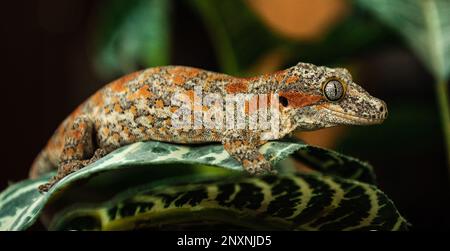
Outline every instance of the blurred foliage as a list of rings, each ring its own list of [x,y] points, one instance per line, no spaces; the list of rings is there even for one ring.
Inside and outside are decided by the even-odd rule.
[[[237,0],[230,1],[210,0],[194,0],[192,2],[203,18],[207,27],[214,40],[220,63],[224,72],[236,75],[248,75],[253,73],[248,70],[264,55],[275,49],[280,49],[287,55],[282,66],[291,66],[301,61],[319,64],[331,63],[353,55],[370,47],[386,37],[388,33],[379,23],[370,20],[358,11],[337,25],[323,38],[318,41],[294,41],[275,34],[265,26],[243,1]],[[352,36],[348,36],[351,32]]]
[[[450,175],[450,114],[448,92],[448,80],[450,76],[450,1],[446,0],[424,0],[420,1],[408,0],[398,0],[394,1],[386,0],[358,0],[358,3],[371,11],[387,24],[393,27],[396,31],[402,35],[410,46],[420,58],[433,75],[436,81],[436,92],[438,99],[442,120],[442,125],[447,147],[448,166]]]
[[[437,79],[448,79],[450,73],[450,1],[446,0],[423,0],[419,1],[411,0],[358,0],[358,3],[363,7],[371,11],[384,22],[392,27],[405,38],[407,42]]]
[[[242,75],[244,71],[250,67],[268,51],[276,47],[283,41],[268,30],[249,8],[241,1],[195,0],[191,0],[191,4],[198,12],[201,15],[208,30],[213,39],[220,65],[223,71],[229,74]]]
[[[382,41],[386,41],[391,32],[378,23],[367,17],[363,11],[355,8],[354,13],[338,24],[327,34],[321,40],[313,42],[301,42],[290,44],[291,57],[285,66],[289,66],[299,61],[311,62],[317,64],[329,65],[339,62],[348,63],[349,59],[378,45]]]
[[[95,66],[98,73],[103,77],[108,78],[129,73],[143,67],[147,67],[170,64],[170,1],[162,0],[131,0],[127,1],[117,0],[112,0],[104,4],[104,9],[101,13],[99,24],[96,28],[96,46]]]
[[[280,67],[292,65],[302,61],[320,64],[329,64],[347,58],[371,47],[387,37],[389,31],[367,17],[364,12],[357,10],[351,15],[333,27],[329,33],[317,41],[296,41],[276,34],[264,24],[258,15],[242,0],[184,0],[191,9],[201,17],[211,37],[222,72],[239,76],[247,76],[253,74],[252,67],[267,54],[275,50],[281,50],[284,55]],[[96,67],[102,76],[112,77],[146,67],[169,64],[169,45],[171,41],[169,22],[171,17],[170,6],[171,1],[157,0],[144,0],[122,1],[115,0],[108,4],[98,29]]]

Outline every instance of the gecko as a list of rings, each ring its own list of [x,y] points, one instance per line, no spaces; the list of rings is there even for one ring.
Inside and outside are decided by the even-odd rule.
[[[36,178],[52,170],[57,170],[57,174],[45,184],[38,187],[41,192],[46,192],[56,183],[66,176],[94,162],[116,149],[132,143],[152,140],[180,144],[190,144],[214,142],[220,142],[228,154],[241,163],[243,167],[249,174],[260,175],[276,173],[269,162],[259,151],[259,147],[269,140],[278,140],[295,131],[316,130],[341,125],[369,125],[382,123],[388,116],[386,102],[372,96],[354,81],[346,68],[332,68],[300,62],[294,66],[269,74],[246,78],[242,78],[186,66],[165,66],[149,68],[126,75],[104,86],[75,109],[59,126],[32,164],[29,174],[30,178]],[[220,96],[243,94],[264,94],[275,93],[279,99],[270,99],[269,104],[276,104],[279,112],[279,132],[271,138],[261,138],[261,131],[247,128],[223,128],[207,127],[180,128],[172,125],[173,115],[180,107],[171,102],[173,95],[180,92],[195,100],[195,87],[201,87],[203,93],[213,93]],[[245,103],[246,113],[249,104]],[[208,109],[203,105],[201,109]]]

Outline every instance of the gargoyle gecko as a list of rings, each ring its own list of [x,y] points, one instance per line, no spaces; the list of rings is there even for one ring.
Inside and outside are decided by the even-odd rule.
[[[83,103],[63,121],[45,147],[36,158],[30,170],[30,177],[35,178],[53,169],[58,168],[57,174],[46,184],[39,187],[39,191],[46,191],[58,181],[67,175],[80,169],[119,147],[136,142],[152,140],[186,144],[213,142],[221,142],[228,153],[242,164],[245,170],[252,174],[274,173],[268,161],[259,153],[258,148],[268,140],[277,140],[296,130],[313,130],[340,125],[365,125],[381,123],[387,116],[387,107],[383,101],[371,96],[361,87],[353,82],[349,72],[342,68],[331,68],[304,63],[299,63],[293,67],[270,74],[249,78],[240,78],[195,68],[180,66],[168,66],[152,68],[130,74],[112,82],[98,91]],[[263,94],[276,93],[279,98],[274,102],[279,102],[279,134],[275,137],[262,140],[260,131],[246,128],[236,129],[195,128],[182,129],[172,126],[171,115],[180,108],[171,104],[171,97],[176,93],[183,93],[193,98],[195,86],[202,88],[203,93],[217,93],[223,97],[229,94]]]

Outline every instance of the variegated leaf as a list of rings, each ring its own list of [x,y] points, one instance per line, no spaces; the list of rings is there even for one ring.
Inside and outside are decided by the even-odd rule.
[[[190,174],[195,171],[200,172],[204,169],[194,167],[204,165],[222,167],[220,168],[209,168],[207,174],[202,173],[203,176],[209,177],[225,175],[216,169],[224,168],[236,171],[242,171],[241,165],[227,154],[221,145],[193,146],[183,146],[151,141],[137,143],[123,147],[111,153],[89,166],[68,176],[59,182],[48,193],[40,194],[36,188],[47,181],[52,174],[35,180],[27,180],[11,186],[0,194],[0,230],[21,230],[25,229],[33,224],[47,202],[55,193],[63,193],[69,186],[80,185],[79,180],[86,180],[101,173],[105,175],[107,171],[145,166],[157,168],[156,173],[162,173],[171,178]],[[273,163],[285,158],[293,152],[305,147],[303,143],[271,142],[261,147],[261,152]],[[180,164],[172,169],[172,173],[166,170],[170,164]],[[160,175],[158,179],[165,178]],[[182,166],[192,167],[187,169]]]
[[[137,229],[172,230],[216,229],[229,230],[385,230],[406,230],[408,223],[397,211],[393,203],[379,190],[374,186],[352,180],[329,176],[305,174],[269,176],[261,178],[254,178],[241,176],[230,180],[211,183],[190,183],[174,186],[142,187],[118,196],[112,201],[96,206],[88,206],[65,210],[52,224],[51,229],[60,230],[133,230]]]
[[[149,181],[155,187],[163,186],[167,189],[178,184],[187,182],[208,183],[222,181],[238,177],[247,177],[241,173],[242,169],[241,165],[227,154],[221,145],[189,146],[176,145],[158,142],[141,142],[120,148],[89,166],[64,178],[47,193],[41,194],[37,191],[37,187],[48,180],[52,173],[35,180],[28,180],[13,185],[0,194],[0,230],[23,230],[31,226],[40,215],[44,207],[51,200],[50,206],[58,205],[56,198],[64,198],[64,206],[70,205],[69,200],[73,199],[72,204],[91,202],[99,203],[131,187],[135,187],[144,184],[149,190]],[[280,173],[288,175],[293,173],[292,165],[277,163],[295,152],[309,166],[330,175],[358,179],[362,181],[371,182],[367,177],[373,177],[370,166],[353,158],[345,156],[335,152],[306,145],[301,142],[274,141],[268,143],[261,147],[260,151],[279,169]],[[81,196],[73,196],[74,191],[80,192],[85,194]],[[90,195],[94,194],[98,197],[92,198],[86,194]],[[92,189],[95,189],[96,193],[91,193]]]
[[[322,148],[312,146],[308,146],[304,149],[296,152],[293,157],[299,161],[320,172],[345,178],[356,180],[375,185],[376,181],[372,166],[355,158],[344,155],[334,151],[327,150]]]

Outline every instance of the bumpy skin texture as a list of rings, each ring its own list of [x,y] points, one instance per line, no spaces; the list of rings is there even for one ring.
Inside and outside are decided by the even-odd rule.
[[[173,126],[171,122],[172,114],[180,107],[172,105],[171,99],[175,93],[183,93],[194,100],[194,86],[201,86],[203,94],[214,93],[224,97],[228,94],[265,94],[276,93],[281,97],[279,106],[280,116],[280,133],[269,141],[281,138],[295,130],[312,130],[346,124],[364,125],[381,123],[387,117],[387,109],[384,102],[371,96],[353,81],[347,69],[321,67],[301,62],[295,66],[275,73],[251,78],[239,78],[195,68],[179,66],[168,66],[152,68],[127,75],[105,86],[83,103],[61,124],[33,164],[29,176],[33,178],[58,167],[58,173],[46,184],[40,187],[40,191],[46,191],[54,184],[67,175],[82,168],[121,146],[140,141],[153,140],[186,144],[210,142],[221,142],[230,155],[242,163],[244,168],[251,174],[274,173],[269,163],[258,151],[258,147],[264,143],[259,130],[239,129],[208,129],[204,127],[187,129],[180,129]],[[324,85],[331,80],[337,80],[343,84],[345,91],[344,96],[336,101],[330,101],[324,94]]]

